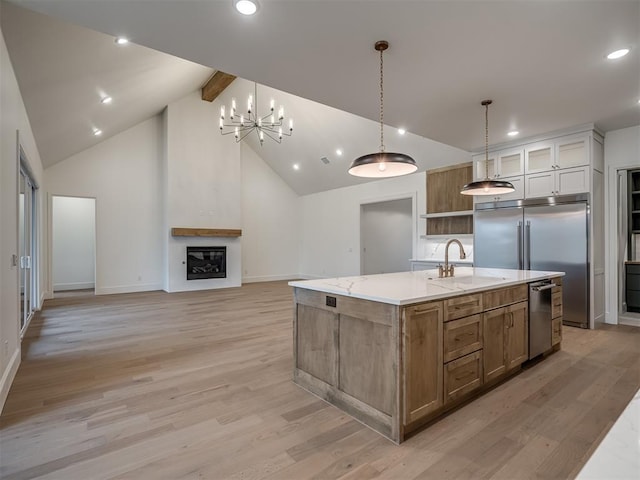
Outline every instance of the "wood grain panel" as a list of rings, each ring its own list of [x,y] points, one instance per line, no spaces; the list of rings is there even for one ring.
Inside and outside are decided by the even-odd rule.
[[[479,388],[483,384],[482,363],[482,351],[477,351],[446,364],[444,370],[445,398],[445,402],[451,402]]]
[[[562,291],[558,291],[560,292],[555,292],[551,294],[551,314],[552,318],[556,318],[563,315],[563,295]]]
[[[562,317],[552,318],[552,346],[560,344],[562,340]]]
[[[363,319],[376,323],[390,326],[397,318],[399,310],[397,306],[376,302],[322,292],[299,288],[295,288],[294,293],[296,302],[333,312]],[[336,307],[327,306],[327,297],[331,297],[336,299]]]
[[[483,355],[483,362],[484,382],[486,383],[506,373],[506,339],[505,335],[506,325],[506,308],[504,307],[483,313],[483,338],[484,342]]]
[[[184,236],[207,237],[239,237],[243,234],[241,229],[220,229],[198,228],[191,228],[173,227],[171,230],[171,236]]]
[[[503,288],[483,293],[483,306],[485,310],[489,310],[495,308],[519,302],[528,300],[528,284],[523,284],[511,287]]]
[[[206,101],[211,102],[215,99],[235,80],[236,76],[220,71],[216,71],[202,88],[201,93],[201,98]]]
[[[393,411],[396,386],[395,379],[395,364],[394,353],[395,349],[391,327],[342,314],[339,321],[339,364],[339,389],[390,416]]]
[[[434,213],[464,211],[473,209],[473,197],[466,195],[461,195],[460,192],[463,186],[471,182],[473,178],[473,170],[471,162],[443,169],[427,171],[426,178],[427,213]]]
[[[337,350],[338,315],[306,305],[298,305],[296,330],[297,334],[296,350],[297,368],[302,370],[332,385],[337,386],[336,360]]]
[[[426,220],[427,224],[427,228],[426,231],[427,235],[440,235],[473,234],[473,215],[460,215],[458,216],[442,217],[430,218]],[[458,195],[461,197],[470,197],[467,195]]]
[[[507,370],[511,370],[518,367],[527,360],[528,356],[528,302],[522,302],[505,308],[510,321],[507,330]]]
[[[405,388],[405,401],[404,424],[406,425],[423,417],[443,406],[443,347],[442,343],[443,321],[443,302],[432,302],[426,304],[418,305],[407,308],[403,310],[405,366],[404,382]]]
[[[444,320],[447,321],[472,315],[483,311],[483,302],[482,293],[477,293],[479,294],[466,295],[454,297],[444,301]]]
[[[451,321],[444,324],[444,344],[443,348],[444,362],[448,362],[460,357],[476,351],[483,348],[482,317],[480,313],[472,316]]]

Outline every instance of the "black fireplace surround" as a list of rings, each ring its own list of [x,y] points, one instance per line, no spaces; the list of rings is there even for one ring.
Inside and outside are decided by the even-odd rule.
[[[218,278],[226,278],[226,246],[220,246],[216,247],[187,247],[187,257],[186,266],[187,280]]]

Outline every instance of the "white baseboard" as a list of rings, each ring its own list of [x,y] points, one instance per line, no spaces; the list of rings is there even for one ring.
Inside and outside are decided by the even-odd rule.
[[[0,381],[0,413],[2,412],[11,386],[17,372],[21,359],[21,350],[19,346],[14,352],[4,372]]]
[[[140,285],[128,285],[109,287],[100,287],[95,289],[95,295],[104,295],[126,293],[133,293],[150,291],[163,290],[162,284],[142,284]]]
[[[274,281],[278,281],[293,280],[301,278],[298,274],[287,274],[285,275],[276,275],[258,276],[254,276],[242,277],[242,284],[249,283],[267,282]]]
[[[91,282],[73,282],[75,283],[70,283],[54,284],[53,289],[54,292],[59,291],[77,290],[84,289],[92,289],[95,287],[95,283]]]
[[[627,316],[619,315],[618,319],[618,323],[622,325],[634,326],[635,327],[640,327],[640,319]]]

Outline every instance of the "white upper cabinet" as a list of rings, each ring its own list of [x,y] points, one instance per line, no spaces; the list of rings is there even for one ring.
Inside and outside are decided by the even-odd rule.
[[[566,169],[560,169],[553,171],[548,171],[525,176],[525,198],[532,198],[581,193],[589,191],[590,183],[590,170],[589,166]]]
[[[555,163],[555,147],[553,141],[545,141],[527,145],[525,148],[525,173],[528,174],[553,170]]]
[[[575,167],[589,165],[590,160],[589,151],[589,136],[583,134],[562,137],[558,139],[534,143],[525,147],[525,173],[528,174]]]
[[[488,178],[493,179],[522,175],[524,172],[524,148],[513,148],[489,153],[488,170]],[[474,171],[474,180],[482,180],[486,178],[487,174],[485,167],[485,154],[473,155]]]
[[[585,135],[574,135],[559,139],[555,143],[555,168],[558,169],[570,168],[587,165],[589,164],[589,137]]]

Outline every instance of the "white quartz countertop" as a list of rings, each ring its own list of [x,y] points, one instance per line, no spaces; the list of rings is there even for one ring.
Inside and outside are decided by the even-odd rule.
[[[498,288],[541,280],[564,275],[564,272],[500,269],[465,267],[457,267],[454,277],[438,278],[438,270],[428,270],[371,275],[318,279],[288,282],[290,286],[339,295],[396,305],[406,305]]]
[[[435,263],[444,264],[444,259],[434,258],[422,258],[420,259],[414,258],[409,260],[411,262],[418,262]],[[459,259],[450,259],[448,263],[457,265],[460,264],[469,264],[469,265],[473,263],[473,259],[465,258],[467,259]]]

